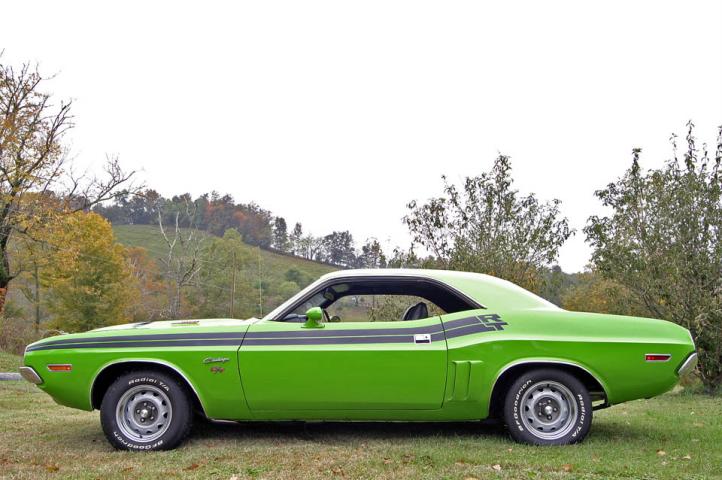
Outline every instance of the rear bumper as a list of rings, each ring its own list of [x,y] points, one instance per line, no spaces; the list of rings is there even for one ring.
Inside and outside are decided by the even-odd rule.
[[[42,379],[32,367],[24,366],[19,368],[19,372],[22,377],[29,382],[34,384],[39,385],[43,383]]]
[[[696,366],[698,362],[698,357],[696,352],[692,352],[677,370],[677,375],[681,377],[693,371]]]

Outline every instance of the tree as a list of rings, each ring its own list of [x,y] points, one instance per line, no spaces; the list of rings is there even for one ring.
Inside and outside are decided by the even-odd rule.
[[[248,317],[255,312],[254,289],[244,273],[250,262],[247,246],[243,243],[241,235],[234,229],[228,228],[222,238],[214,237],[208,239],[206,247],[206,265],[199,275],[198,287],[194,292],[200,294],[199,298],[192,303],[196,304],[195,314],[201,316],[240,318]]]
[[[307,273],[302,272],[295,268],[290,268],[284,273],[284,277],[285,281],[295,283],[297,286],[297,288],[303,288],[310,284],[313,279],[306,274]]]
[[[286,253],[289,249],[289,238],[288,234],[286,220],[282,217],[275,217],[273,224],[273,241],[272,246],[278,250]]]
[[[53,197],[57,202],[54,215],[67,215],[92,208],[96,204],[113,198],[120,193],[120,187],[128,183],[133,173],[126,173],[120,168],[117,158],[108,158],[105,179],[74,175],[67,164],[67,151],[62,145],[63,136],[73,127],[73,118],[70,112],[71,103],[61,101],[58,105],[54,105],[49,94],[44,92],[47,79],[26,63],[18,71],[11,66],[0,63],[0,313],[3,309],[8,286],[20,272],[12,267],[8,252],[11,238],[15,236],[32,236],[48,219],[38,211],[39,203],[35,201],[39,197]],[[136,191],[131,184],[128,191]]]
[[[679,161],[676,136],[672,136],[673,156],[662,168],[642,172],[639,161],[641,149],[633,149],[631,166],[622,177],[595,193],[603,205],[611,210],[610,216],[590,216],[585,232],[594,250],[592,260],[595,267],[605,278],[615,281],[630,290],[653,316],[673,321],[689,329],[695,340],[700,358],[699,372],[706,389],[712,391],[722,384],[722,187],[720,173],[722,158],[722,126],[719,131],[714,154],[711,158],[706,145],[698,149],[693,125],[690,121],[686,137],[687,148]]]
[[[294,226],[294,228],[289,238],[291,251],[289,252],[300,257],[302,249],[301,243],[303,236],[303,231],[301,223],[297,222]]]
[[[181,221],[181,211],[175,210],[171,231],[164,224],[162,208],[158,208],[158,219],[160,231],[167,248],[167,254],[160,258],[166,278],[170,284],[168,309],[166,314],[167,318],[174,319],[179,317],[181,310],[182,292],[185,287],[192,285],[202,266],[203,244],[204,238],[195,227],[197,219],[196,205],[189,200],[185,204],[185,212]],[[186,229],[181,228],[182,221],[191,227]]]
[[[151,321],[162,317],[167,305],[166,294],[166,284],[156,262],[150,257],[147,250],[141,247],[127,247],[126,254],[130,274],[137,289],[137,294],[133,296],[129,304],[130,315],[134,321]]]
[[[322,252],[323,244],[323,239],[309,234],[300,239],[298,247],[299,249],[295,254],[303,258],[310,260],[316,260],[318,261],[323,260]]]
[[[575,274],[576,280],[575,284],[565,289],[561,295],[560,306],[567,310],[620,315],[644,316],[649,314],[645,307],[639,303],[630,290],[617,282],[606,278],[594,270],[589,270],[581,273]]]
[[[509,280],[531,290],[537,291],[541,288],[543,275],[542,269],[556,260],[560,248],[572,233],[565,218],[561,217],[558,200],[541,204],[534,195],[521,196],[518,191],[512,188],[511,165],[509,157],[499,154],[491,171],[476,177],[466,177],[461,191],[442,177],[444,184],[444,196],[433,198],[423,205],[413,201],[407,205],[410,212],[404,219],[412,235],[413,244],[425,248],[442,268],[485,273]]]
[[[62,217],[49,228],[49,244],[54,251],[45,270],[44,284],[49,290],[47,305],[48,312],[53,316],[52,327],[71,332],[84,331],[103,326],[127,322],[129,318],[128,306],[131,298],[136,295],[136,286],[132,280],[124,248],[115,242],[110,223],[95,213],[76,212]]]
[[[367,239],[366,243],[361,248],[361,253],[358,255],[356,264],[360,268],[385,268],[387,264],[386,257],[380,244],[377,239],[373,238],[371,239]]]
[[[349,231],[335,231],[323,237],[321,244],[321,253],[323,261],[341,266],[352,266],[355,262],[355,250],[353,238]]]

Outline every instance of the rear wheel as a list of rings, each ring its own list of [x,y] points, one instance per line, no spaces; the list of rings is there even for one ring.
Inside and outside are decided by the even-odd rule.
[[[111,385],[105,394],[101,406],[101,423],[105,434],[109,441],[115,448],[130,450],[161,450],[172,449],[182,442],[190,430],[192,419],[192,406],[184,386],[174,378],[166,374],[150,370],[123,374]]]
[[[519,442],[537,445],[564,445],[578,442],[584,439],[591,427],[592,415],[591,401],[588,391],[578,379],[569,373],[553,369],[538,369],[522,374],[511,386],[506,396],[504,407],[504,417],[512,437]]]

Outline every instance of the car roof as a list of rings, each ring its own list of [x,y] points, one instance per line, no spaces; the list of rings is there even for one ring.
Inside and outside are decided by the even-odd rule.
[[[445,270],[421,269],[351,269],[335,271],[324,275],[319,280],[331,280],[337,278],[380,277],[398,276],[433,279],[449,285],[489,308],[550,308],[559,309],[555,305],[511,282],[495,277],[480,273]]]

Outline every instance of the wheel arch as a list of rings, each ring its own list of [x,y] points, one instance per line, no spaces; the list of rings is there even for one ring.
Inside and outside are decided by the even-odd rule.
[[[590,393],[593,402],[603,401],[593,408],[596,409],[610,407],[608,389],[601,378],[588,368],[577,363],[565,360],[551,359],[529,359],[512,362],[500,369],[496,376],[489,400],[489,417],[496,418],[501,418],[504,398],[510,386],[518,376],[526,372],[540,368],[554,368],[571,374],[581,381]]]
[[[91,407],[99,410],[104,394],[113,382],[113,380],[123,373],[143,369],[149,369],[159,371],[175,377],[188,389],[194,409],[205,415],[206,410],[196,388],[183,371],[178,367],[171,363],[154,359],[125,359],[111,362],[101,367],[94,377],[91,387],[90,394]]]

